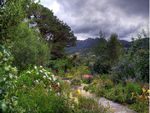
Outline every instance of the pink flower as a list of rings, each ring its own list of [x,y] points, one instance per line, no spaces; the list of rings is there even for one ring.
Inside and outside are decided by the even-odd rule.
[[[93,75],[87,74],[82,76],[84,77],[82,78],[88,79],[92,79],[93,77]]]

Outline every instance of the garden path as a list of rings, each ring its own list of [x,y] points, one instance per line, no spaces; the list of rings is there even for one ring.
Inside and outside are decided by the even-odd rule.
[[[80,87],[79,85],[77,89],[79,89],[81,93],[81,95],[87,98],[92,98],[98,102],[98,104],[104,106],[107,110],[108,108],[110,112],[115,113],[138,113],[130,109],[125,106],[114,102],[102,97],[100,98],[96,97],[95,95],[85,91],[83,88],[85,88],[83,87],[87,85],[86,84],[82,84]]]

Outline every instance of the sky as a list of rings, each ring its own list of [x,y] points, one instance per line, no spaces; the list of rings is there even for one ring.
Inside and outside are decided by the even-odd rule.
[[[130,41],[132,37],[136,36],[137,34],[138,33],[142,31],[142,29],[148,30],[149,16],[149,0],[41,0],[41,4],[48,8],[52,10],[57,17],[61,20],[62,20],[70,26],[78,40],[83,40],[89,38],[93,38],[97,37],[100,30],[104,32],[108,36],[112,33],[117,33],[120,39],[124,40],[128,40]]]

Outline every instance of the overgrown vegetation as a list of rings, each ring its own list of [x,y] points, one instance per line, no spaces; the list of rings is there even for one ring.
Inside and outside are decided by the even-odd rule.
[[[149,94],[150,92],[148,88],[149,78],[149,36],[143,30],[142,34],[139,34],[137,39],[132,41],[131,47],[127,48],[124,48],[119,41],[117,33],[112,33],[108,39],[106,39],[106,35],[102,32],[100,32],[98,45],[93,45],[89,53],[82,55],[78,54],[70,55],[70,56],[65,53],[65,47],[75,46],[76,38],[70,27],[65,23],[54,16],[53,12],[33,0],[7,0],[0,3],[0,22],[1,20],[0,29],[0,112],[5,113],[25,113],[29,112],[36,113],[106,113],[105,109],[101,106],[95,100],[82,97],[80,91],[72,89],[86,83],[87,85],[84,89],[92,93],[94,93],[99,97],[103,97],[128,106],[132,109],[140,113],[148,113],[148,106]]]

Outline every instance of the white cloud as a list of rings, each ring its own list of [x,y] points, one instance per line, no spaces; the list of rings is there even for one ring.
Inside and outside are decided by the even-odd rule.
[[[41,0],[41,4],[45,6],[46,7],[47,7],[53,11],[55,15],[56,14],[60,11],[60,6],[56,0]]]

